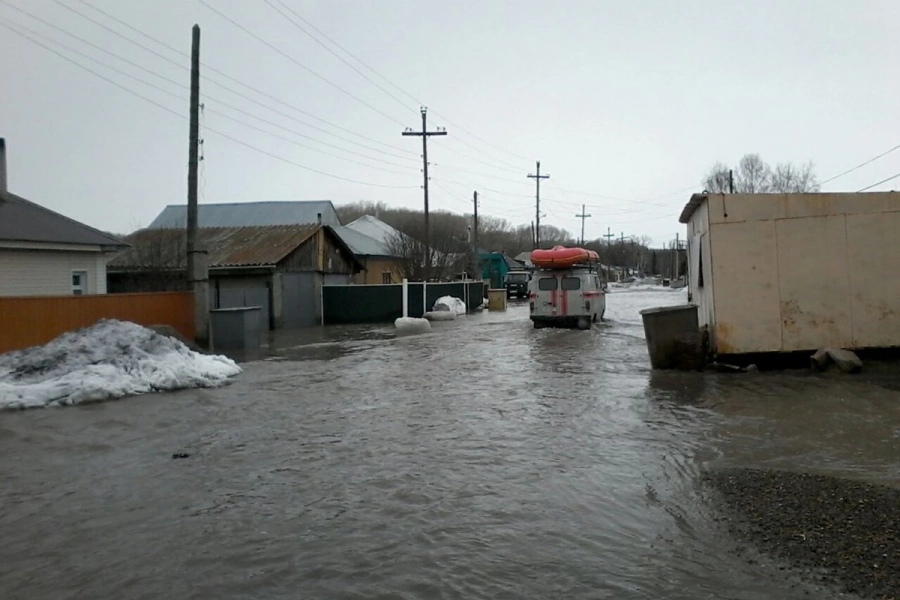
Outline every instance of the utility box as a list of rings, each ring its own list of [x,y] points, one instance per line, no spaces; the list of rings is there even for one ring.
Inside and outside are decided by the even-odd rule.
[[[212,347],[214,351],[225,350],[252,351],[260,349],[263,323],[261,307],[240,307],[236,308],[216,309],[210,310],[210,320],[212,335]]]
[[[490,311],[505,311],[507,308],[507,292],[505,288],[500,289],[488,289],[488,307]]]
[[[703,368],[703,359],[702,344],[698,321],[698,308],[694,305],[680,305],[645,309],[641,313],[652,369],[679,369],[690,370]]]

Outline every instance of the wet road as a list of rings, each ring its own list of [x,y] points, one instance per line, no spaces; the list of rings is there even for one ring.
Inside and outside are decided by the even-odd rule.
[[[830,598],[834,593],[795,580],[765,558],[750,565],[714,520],[718,510],[698,482],[702,469],[724,466],[773,467],[847,476],[900,486],[900,377],[877,367],[858,377],[793,373],[728,375],[650,372],[638,309],[685,301],[684,293],[669,291],[616,292],[608,296],[608,322],[588,332],[531,329],[525,306],[437,325],[431,335],[394,339],[388,328],[334,328],[279,338],[280,348],[269,359],[246,364],[246,372],[230,387],[142,397],[83,407],[0,414],[0,598],[723,598]],[[176,451],[191,456],[173,461]]]

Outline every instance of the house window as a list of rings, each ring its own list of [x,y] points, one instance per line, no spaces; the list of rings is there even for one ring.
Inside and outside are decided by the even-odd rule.
[[[383,271],[382,274],[382,283],[385,284],[391,284],[392,282],[392,275],[390,271]]]
[[[83,295],[87,294],[88,284],[86,271],[72,271],[72,295]]]

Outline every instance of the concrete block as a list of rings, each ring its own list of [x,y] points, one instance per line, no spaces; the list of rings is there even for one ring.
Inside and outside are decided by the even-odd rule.
[[[840,368],[842,372],[849,373],[855,373],[861,371],[863,367],[863,363],[855,353],[851,351],[837,348],[832,348],[827,351],[832,361]]]
[[[827,349],[820,349],[810,357],[810,366],[812,370],[824,370],[832,361]]]

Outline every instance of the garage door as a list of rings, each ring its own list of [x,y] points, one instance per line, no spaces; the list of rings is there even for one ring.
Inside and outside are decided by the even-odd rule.
[[[293,328],[308,327],[318,325],[318,320],[316,316],[316,309],[318,302],[318,290],[315,273],[285,273],[282,277],[283,294],[282,299],[282,315],[285,328]]]
[[[270,329],[270,309],[269,290],[264,287],[254,287],[252,288],[220,288],[218,291],[218,308],[260,307],[261,311],[261,319],[263,324],[266,329]]]

